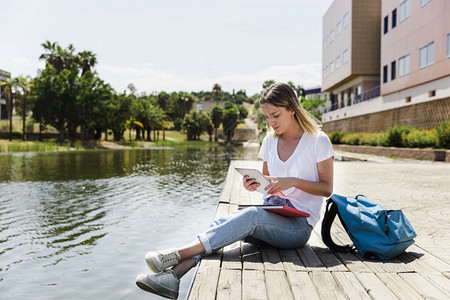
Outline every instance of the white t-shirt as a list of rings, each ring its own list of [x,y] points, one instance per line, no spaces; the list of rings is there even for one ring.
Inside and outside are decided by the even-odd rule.
[[[268,169],[270,176],[279,177],[296,177],[304,180],[316,182],[319,181],[317,163],[334,156],[333,146],[326,134],[322,130],[311,135],[305,132],[304,133],[291,156],[284,162],[279,157],[277,148],[278,138],[273,136],[272,133],[268,133],[263,141],[258,157],[267,163]],[[313,228],[320,218],[320,213],[323,197],[310,194],[294,187],[282,191],[285,196],[297,209],[308,212],[311,216],[306,219]],[[271,195],[265,195],[266,198]]]

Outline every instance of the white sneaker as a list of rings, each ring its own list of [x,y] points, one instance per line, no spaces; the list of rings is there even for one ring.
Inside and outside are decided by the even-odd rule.
[[[176,248],[173,248],[158,252],[152,251],[148,252],[145,256],[145,259],[149,268],[156,273],[160,272],[168,268],[178,264],[180,262],[181,258]]]
[[[136,285],[140,288],[148,292],[156,294],[160,296],[165,297],[171,299],[177,299],[179,291],[179,286],[180,280],[176,276],[173,270],[171,269],[158,273],[149,275],[145,274],[141,274],[137,276],[136,281]]]

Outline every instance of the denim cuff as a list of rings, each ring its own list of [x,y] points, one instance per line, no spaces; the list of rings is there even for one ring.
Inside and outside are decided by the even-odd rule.
[[[201,233],[197,235],[200,241],[205,249],[205,254],[208,255],[212,253],[212,248],[210,244],[209,239],[206,234],[207,233]]]

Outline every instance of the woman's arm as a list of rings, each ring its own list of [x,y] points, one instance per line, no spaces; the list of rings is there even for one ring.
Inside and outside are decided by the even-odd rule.
[[[265,188],[267,189],[269,194],[274,194],[282,191],[292,187],[295,187],[306,192],[311,194],[325,197],[329,197],[332,193],[333,189],[333,167],[334,159],[335,158],[331,157],[327,159],[318,163],[317,164],[319,178],[318,182],[307,181],[294,177],[278,177],[280,178],[273,177],[271,178],[274,182]],[[266,162],[263,166],[263,174],[267,176],[269,175]]]

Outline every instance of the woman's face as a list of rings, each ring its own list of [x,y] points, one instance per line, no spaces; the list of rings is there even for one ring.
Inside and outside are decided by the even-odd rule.
[[[283,107],[278,107],[268,103],[263,103],[265,104],[261,104],[261,109],[264,116],[267,122],[274,131],[279,135],[283,134],[289,127],[290,129],[291,123],[295,120],[293,117],[295,113],[293,110],[288,110]]]

